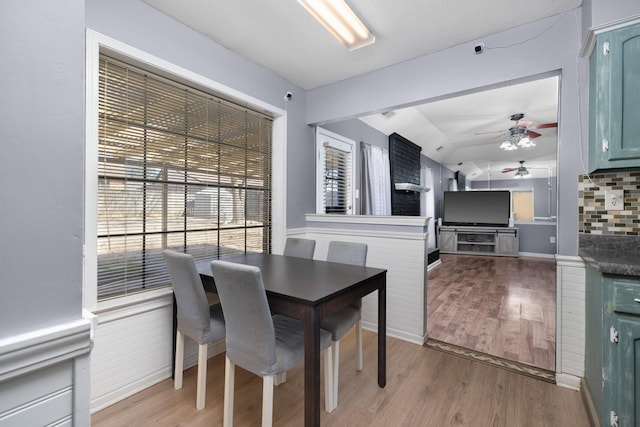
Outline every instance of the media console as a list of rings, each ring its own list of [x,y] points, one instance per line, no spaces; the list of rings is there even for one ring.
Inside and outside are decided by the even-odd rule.
[[[486,227],[464,226],[438,226],[438,245],[441,253],[481,255],[506,256],[512,256],[517,257],[519,250],[519,241],[518,228],[512,227]]]

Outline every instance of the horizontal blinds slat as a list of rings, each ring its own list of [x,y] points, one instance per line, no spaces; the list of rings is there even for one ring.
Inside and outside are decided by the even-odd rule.
[[[161,253],[163,248],[171,248],[193,254],[200,259],[222,258],[244,251],[270,252],[271,222],[271,118],[207,93],[101,55],[100,63],[98,152],[98,300],[169,285],[169,280]]]
[[[350,178],[350,153],[339,149],[329,145],[325,145],[324,186],[324,209],[326,213],[347,213],[349,200],[348,199]]]

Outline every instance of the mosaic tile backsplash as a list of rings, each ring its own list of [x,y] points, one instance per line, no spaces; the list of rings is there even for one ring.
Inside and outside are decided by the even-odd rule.
[[[591,175],[591,180],[585,175],[579,175],[579,233],[585,233],[603,235],[617,235],[640,236],[640,171],[627,172],[619,172],[597,173]],[[610,211],[605,210],[605,189],[624,190],[624,205],[622,210]]]

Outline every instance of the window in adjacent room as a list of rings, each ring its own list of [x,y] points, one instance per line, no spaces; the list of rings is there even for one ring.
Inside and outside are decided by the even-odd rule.
[[[271,180],[272,118],[204,91],[150,72],[101,54],[99,64],[99,87],[97,225],[97,301],[167,286],[170,282],[161,252],[166,247],[192,254],[197,259],[214,259],[248,251],[271,252]]]
[[[316,131],[317,170],[316,187],[316,212],[323,214],[354,214],[355,154],[355,142],[334,133],[318,127]]]

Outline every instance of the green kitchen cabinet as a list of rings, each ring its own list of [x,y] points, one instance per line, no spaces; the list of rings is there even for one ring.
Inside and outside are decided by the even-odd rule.
[[[586,296],[585,379],[595,408],[602,426],[640,427],[640,278],[625,276],[602,274],[589,266],[587,270],[587,283]]]
[[[596,43],[590,58],[590,106],[589,129],[589,171],[608,169],[640,167],[640,22],[636,24],[597,34]]]

